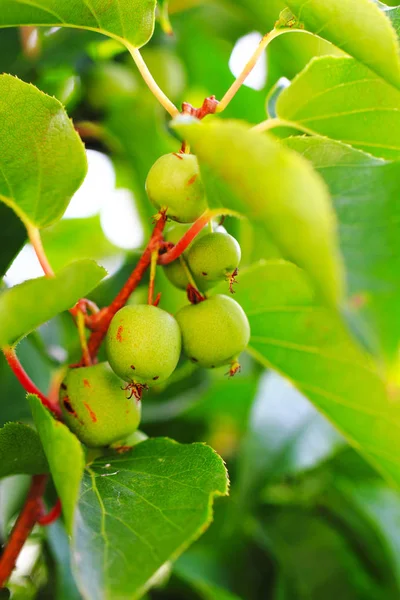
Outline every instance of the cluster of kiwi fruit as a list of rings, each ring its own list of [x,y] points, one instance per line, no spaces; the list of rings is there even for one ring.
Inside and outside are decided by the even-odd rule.
[[[241,256],[239,243],[221,227],[211,230],[205,227],[196,237],[179,259],[164,267],[166,275],[173,285],[182,289],[195,286],[197,292],[196,301],[181,308],[174,317],[159,307],[148,304],[128,305],[117,312],[110,323],[106,339],[106,350],[108,361],[91,366],[70,369],[60,388],[60,403],[65,422],[84,444],[90,447],[100,447],[112,445],[123,446],[131,434],[136,431],[140,421],[142,390],[164,382],[171,376],[177,366],[182,350],[189,359],[200,367],[213,368],[230,364],[232,373],[237,369],[238,356],[247,346],[250,335],[249,322],[241,306],[229,295],[217,294],[206,297],[205,293],[223,280],[231,281],[236,274]],[[165,231],[165,240],[172,245],[179,241],[193,222],[207,210],[207,202],[196,157],[192,154],[176,153],[163,156],[153,165],[147,177],[146,188],[149,199],[159,211],[163,211],[174,224]]]

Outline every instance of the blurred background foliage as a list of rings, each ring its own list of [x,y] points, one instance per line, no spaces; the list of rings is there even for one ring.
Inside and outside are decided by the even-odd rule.
[[[148,436],[167,435],[181,442],[206,441],[226,460],[231,479],[231,499],[217,501],[214,526],[170,568],[168,564],[147,597],[153,600],[338,600],[394,600],[400,598],[400,495],[389,488],[299,392],[277,374],[266,372],[249,357],[243,357],[242,373],[231,382],[222,370],[205,372],[184,361],[165,387],[153,388],[144,400],[142,429]],[[168,129],[166,115],[142,82],[127,52],[116,42],[87,30],[26,29],[0,29],[0,71],[14,74],[62,100],[89,148],[89,179],[72,203],[75,208],[61,222],[43,232],[44,245],[55,270],[77,258],[94,258],[109,268],[110,276],[92,295],[101,306],[111,300],[137,260],[139,247],[151,229],[152,208],[144,194],[144,180],[151,165],[161,154],[179,149],[179,142]],[[207,94],[222,97],[258,35],[270,30],[285,4],[280,0],[171,0],[169,6],[174,35],[168,37],[159,26],[142,54],[159,84],[177,105],[184,100],[199,106]],[[313,56],[339,53],[328,43],[298,32],[275,40],[268,50],[264,71],[261,67],[252,88],[244,86],[221,117],[243,119],[253,123],[266,119],[267,99],[277,84],[293,78]],[[57,522],[44,532],[34,532],[13,577],[12,598],[79,599],[68,568],[68,544],[61,525]],[[22,342],[19,348],[20,359],[41,389],[47,389],[65,362],[75,362],[80,354],[77,337],[69,315],[61,315]],[[0,424],[12,420],[29,421],[29,412],[22,390],[0,355]],[[279,255],[273,244],[245,221],[226,220],[225,227],[240,240],[243,251],[243,265]],[[27,477],[19,475],[0,482],[0,536],[7,532],[26,492]],[[36,275],[29,247],[25,247],[5,277],[5,286]],[[15,249],[24,246],[24,229],[8,208],[0,204],[0,218]],[[184,300],[184,294],[171,286],[162,272],[156,277],[164,308],[174,313]],[[10,263],[9,243],[1,244],[0,264],[4,269]],[[146,295],[145,280],[130,301],[139,302]]]

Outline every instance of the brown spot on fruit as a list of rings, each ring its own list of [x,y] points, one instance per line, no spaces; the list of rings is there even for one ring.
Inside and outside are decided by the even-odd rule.
[[[188,180],[187,185],[192,185],[196,180],[198,175],[196,174],[195,174]]]
[[[83,382],[84,386],[90,388],[91,386],[90,382],[86,379],[84,379]]]
[[[154,381],[159,379],[159,376],[156,376],[154,377],[153,378]]]
[[[202,272],[202,273],[203,276],[207,276],[208,275],[207,272]]]
[[[77,416],[75,411],[72,406],[68,397],[66,397],[63,399],[63,403],[66,410],[71,414],[75,416]]]
[[[199,362],[197,361],[199,360],[194,357],[190,357],[190,360],[195,363]]]
[[[134,365],[130,365],[130,368],[133,370],[135,370],[135,366]]]
[[[67,388],[66,384],[65,383],[61,383],[61,389],[66,390]]]
[[[88,411],[91,419],[93,423],[97,422],[97,417],[93,410],[91,408],[89,404],[85,402],[83,403],[85,407]]]
[[[119,326],[117,332],[116,337],[117,341],[121,343],[123,341],[122,338],[123,326]]]

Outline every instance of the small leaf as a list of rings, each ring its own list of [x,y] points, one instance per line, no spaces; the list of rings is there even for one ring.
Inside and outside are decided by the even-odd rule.
[[[43,277],[27,281],[12,288],[6,290],[0,294],[0,347],[14,345],[29,333],[61,312],[73,307],[78,300],[89,293],[101,280],[105,275],[105,270],[92,261],[84,260],[71,264],[60,271],[56,276],[51,278]]]
[[[359,349],[344,327],[339,316],[320,304],[308,284],[303,272],[292,264],[280,261],[262,263],[242,272],[235,296],[248,315],[251,327],[250,353],[265,366],[273,368],[291,380],[298,389],[312,401],[345,436],[351,444],[393,483],[400,487],[400,416],[396,388],[386,389],[378,370],[369,356]]]
[[[0,429],[0,454],[1,458],[0,467],[0,478],[18,474],[38,474],[47,473],[49,468],[39,437],[32,427],[19,423],[9,423]]]
[[[67,530],[71,532],[75,508],[78,498],[81,481],[85,463],[83,449],[76,436],[72,434],[66,426],[53,418],[49,411],[43,406],[37,396],[29,395],[28,397],[35,425],[40,437],[54,483],[56,489],[62,504],[62,508]]]
[[[309,31],[331,42],[364,64],[395,87],[400,88],[400,67],[399,42],[392,24],[385,14],[370,0],[287,0],[288,6]]]
[[[60,102],[54,98],[48,96],[33,86],[9,75],[0,75],[0,153],[0,199],[11,207],[26,224],[41,227],[48,225],[60,218],[65,210],[71,197],[80,186],[86,174],[87,165],[84,147],[70,120]],[[2,16],[6,7],[2,6]]]
[[[294,122],[314,132],[336,139],[383,158],[395,158],[400,156],[400,92],[353,59],[348,57],[336,57],[327,56],[314,59],[293,81],[289,87],[281,92],[276,105],[277,116]]]
[[[155,438],[143,442],[133,448],[130,452],[119,457],[105,457],[97,460],[86,470],[76,519],[73,547],[73,565],[83,596],[102,600],[116,598],[129,598],[133,600],[141,597],[151,578],[166,561],[174,559],[208,527],[212,517],[211,507],[214,496],[227,494],[228,485],[226,470],[220,457],[210,448],[202,444],[182,445],[165,438]]]
[[[1,226],[0,235],[0,279],[3,277],[11,263],[22,247],[27,237],[26,231],[21,221],[10,208],[0,201],[0,222]]]
[[[208,198],[211,205],[218,202],[226,208],[233,209],[260,223],[285,255],[304,268],[318,289],[331,305],[337,303],[342,294],[342,269],[337,247],[336,224],[327,189],[319,176],[294,154],[288,153],[281,143],[267,135],[252,131],[239,123],[215,121],[209,124],[187,123],[177,120],[175,127],[193,148],[199,159],[208,193]]]
[[[400,250],[398,242],[400,235],[400,164],[377,159],[335,141],[317,137],[295,137],[286,140],[287,145],[303,154],[323,177],[330,189],[339,224],[340,248],[345,261],[350,307],[350,316],[358,322],[358,329],[362,332],[370,350],[380,358],[384,358],[390,369],[397,371],[400,336]]]
[[[2,0],[0,19],[0,27],[32,25],[75,27],[97,31],[123,42],[125,40],[135,47],[139,47],[147,43],[153,33],[154,25],[156,0],[119,0],[103,2],[104,0],[55,0],[36,0],[35,2],[15,0]]]

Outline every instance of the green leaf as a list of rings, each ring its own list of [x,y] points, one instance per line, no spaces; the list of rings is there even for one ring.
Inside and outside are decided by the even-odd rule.
[[[75,509],[78,498],[85,462],[83,449],[79,441],[64,424],[54,419],[50,412],[43,406],[37,396],[29,395],[28,397],[35,425],[40,437],[57,493],[61,501],[63,514],[67,530],[71,532]]]
[[[3,277],[11,263],[22,247],[26,238],[26,231],[21,221],[10,208],[3,203],[0,202],[0,221],[1,225],[0,246],[0,279]]]
[[[105,258],[113,257],[124,252],[107,239],[102,229],[99,216],[97,215],[92,217],[81,219],[64,219],[41,232],[41,237],[45,251],[51,265],[56,271],[75,260],[82,259],[92,259],[98,261]]]
[[[1,458],[0,467],[0,478],[18,474],[38,474],[47,473],[49,468],[40,440],[36,432],[30,427],[26,425],[18,423],[9,423],[0,429],[0,454]]]
[[[291,380],[298,389],[312,401],[345,436],[352,445],[395,485],[400,486],[400,417],[395,388],[389,388],[387,395],[385,386],[371,358],[361,350],[351,338],[341,321],[340,317],[320,304],[308,284],[303,272],[292,264],[281,261],[262,263],[242,272],[235,297],[247,313],[251,327],[250,353],[263,364],[276,370]]]
[[[215,206],[217,202],[224,207],[238,211],[252,219],[259,221],[284,254],[305,269],[322,295],[332,305],[340,300],[342,293],[342,269],[337,247],[336,224],[328,192],[321,178],[297,155],[287,152],[280,142],[267,135],[252,131],[240,123],[215,121],[207,124],[187,123],[177,120],[175,126],[179,133],[189,142],[200,161],[210,204]]]
[[[60,218],[65,210],[71,197],[80,186],[85,176],[87,167],[84,147],[65,111],[59,101],[46,95],[33,86],[9,75],[0,75],[0,118],[2,125],[0,132],[0,199],[12,208],[26,225],[41,227],[48,225]],[[6,7],[2,6],[2,16]],[[22,5],[13,3],[17,8]]]
[[[2,0],[2,10],[0,16],[0,27],[28,25],[59,26],[88,29],[99,32],[114,38],[122,42],[126,41],[136,48],[145,45],[152,35],[154,27],[156,0],[119,0],[108,2],[101,0],[46,0],[36,0],[35,2],[15,0]]]
[[[88,294],[101,280],[105,275],[105,270],[92,261],[82,260],[71,264],[60,271],[56,276],[51,278],[43,277],[27,281],[12,288],[6,290],[0,294],[0,347],[14,345],[29,333],[58,314],[73,307],[78,300]]]
[[[373,0],[386,15],[391,21],[393,26],[399,37],[400,37],[400,6],[388,6],[378,0]]]
[[[304,155],[325,180],[330,189],[339,224],[340,247],[345,262],[351,315],[358,323],[370,350],[379,357],[383,357],[395,373],[397,367],[400,332],[400,317],[398,308],[400,304],[400,251],[398,241],[400,234],[400,164],[379,160],[338,142],[316,137],[299,137],[286,140],[287,145]]]
[[[396,87],[400,88],[400,60],[398,39],[390,21],[382,11],[370,0],[287,0],[287,5],[305,26],[307,30],[328,40],[367,66]]]
[[[312,60],[308,65],[279,96],[276,106],[277,116],[293,122],[306,129],[349,144],[383,158],[397,158],[400,154],[400,92],[353,59],[348,57],[333,57],[327,56]]]
[[[71,560],[69,544],[69,538],[60,520],[58,520],[45,528],[46,540],[55,563],[55,569],[56,579],[54,600],[82,600],[82,599],[72,575],[71,566]]]
[[[227,494],[228,484],[226,471],[221,459],[211,448],[202,444],[182,445],[165,438],[155,438],[143,442],[134,447],[132,451],[117,458],[109,457],[98,459],[86,470],[76,519],[73,546],[73,565],[82,595],[97,599],[140,598],[149,583],[150,579],[166,561],[175,559],[206,529],[212,518],[211,508],[214,496]]]

